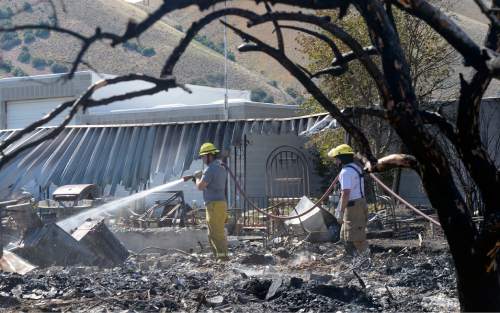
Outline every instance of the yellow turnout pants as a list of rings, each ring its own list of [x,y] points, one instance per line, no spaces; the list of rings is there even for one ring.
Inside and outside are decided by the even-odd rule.
[[[359,253],[365,252],[368,247],[368,243],[366,239],[366,229],[368,217],[367,216],[368,212],[366,200],[363,198],[359,198],[361,199],[354,200],[354,205],[348,206],[345,210],[343,218],[343,222],[340,235],[341,239],[345,242],[352,242],[352,243]]]
[[[216,258],[224,258],[228,256],[228,247],[227,240],[225,234],[224,227],[227,217],[227,205],[226,201],[213,201],[206,204],[206,219],[208,227],[208,239],[215,257]]]

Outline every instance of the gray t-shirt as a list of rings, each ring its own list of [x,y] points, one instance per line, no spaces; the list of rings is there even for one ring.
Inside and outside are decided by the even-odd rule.
[[[202,191],[205,203],[213,201],[226,201],[225,193],[226,181],[227,174],[226,170],[222,165],[220,160],[215,160],[211,162],[203,172],[202,181],[204,181],[208,184],[206,189]]]

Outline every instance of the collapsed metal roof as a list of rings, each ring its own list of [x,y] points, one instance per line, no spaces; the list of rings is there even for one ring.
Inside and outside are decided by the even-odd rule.
[[[99,125],[75,125],[66,127],[56,138],[42,143],[18,155],[0,170],[0,196],[6,197],[34,180],[43,190],[53,184],[59,186],[69,184],[93,183],[102,186],[111,186],[110,194],[114,194],[119,184],[130,190],[139,190],[154,175],[162,172],[165,181],[179,176],[190,167],[197,154],[197,149],[203,142],[210,141],[225,150],[241,144],[245,135],[279,135],[290,134],[294,135],[315,133],[324,129],[337,127],[335,121],[326,113],[307,116],[288,118],[216,121],[167,123],[163,124]],[[53,129],[48,127],[38,129],[15,144],[17,146],[37,139]],[[1,130],[0,140],[4,140],[20,130]],[[4,153],[9,153],[15,147],[11,147]]]

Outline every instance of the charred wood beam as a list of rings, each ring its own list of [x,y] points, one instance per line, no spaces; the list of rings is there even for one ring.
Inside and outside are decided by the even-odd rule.
[[[361,144],[363,154],[370,162],[375,163],[376,159],[373,155],[370,148],[369,143],[365,136],[360,129],[353,125],[351,121],[344,117],[340,111],[309,78],[304,72],[281,51],[268,45],[255,37],[231,25],[223,23],[232,30],[245,41],[253,42],[255,44],[244,44],[238,49],[242,52],[262,52],[272,57],[277,61],[295,77],[334,118]]]

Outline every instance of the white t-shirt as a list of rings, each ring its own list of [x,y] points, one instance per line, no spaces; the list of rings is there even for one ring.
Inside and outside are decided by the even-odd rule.
[[[349,200],[355,200],[363,197],[365,193],[364,188],[364,184],[360,182],[360,178],[358,173],[352,168],[346,166],[345,165],[342,169],[339,175],[339,181],[341,186],[341,190],[349,189],[350,193]],[[353,163],[347,165],[355,167],[362,175],[362,169],[357,164]],[[362,189],[362,193],[361,194],[360,184]]]

